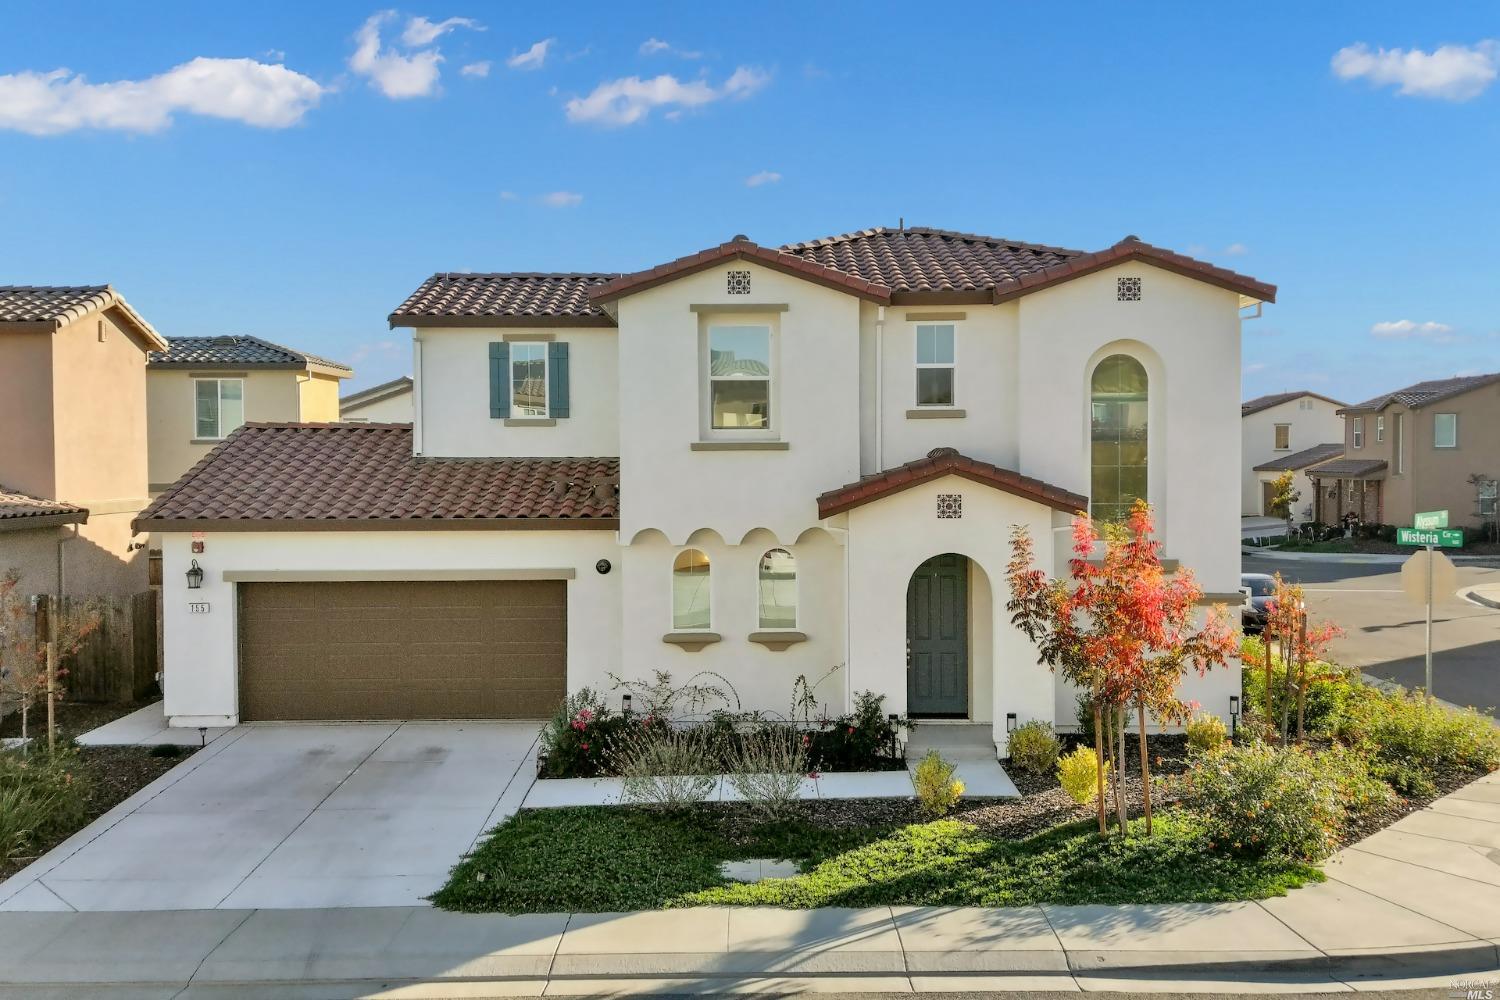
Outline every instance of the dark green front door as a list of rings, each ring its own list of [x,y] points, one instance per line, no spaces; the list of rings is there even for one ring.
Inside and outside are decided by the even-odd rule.
[[[967,717],[969,712],[968,695],[967,592],[968,560],[962,555],[945,554],[928,559],[914,573],[908,586],[907,632],[908,714],[912,716],[939,717]]]

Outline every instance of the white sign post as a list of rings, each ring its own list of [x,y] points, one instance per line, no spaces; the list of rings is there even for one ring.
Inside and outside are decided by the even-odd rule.
[[[1428,544],[1424,550],[1416,553],[1402,565],[1401,576],[1403,590],[1412,601],[1426,608],[1425,690],[1428,698],[1432,698],[1432,612],[1434,593],[1450,593],[1457,588],[1456,569],[1453,563],[1433,546]]]

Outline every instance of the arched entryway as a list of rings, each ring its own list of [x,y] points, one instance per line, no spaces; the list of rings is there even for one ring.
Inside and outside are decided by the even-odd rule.
[[[968,557],[954,553],[947,553],[927,559],[912,574],[907,589],[907,712],[912,718],[968,718],[970,714],[970,569]]]

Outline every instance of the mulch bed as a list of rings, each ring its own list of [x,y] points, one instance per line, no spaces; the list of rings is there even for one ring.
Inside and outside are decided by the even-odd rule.
[[[56,707],[56,715],[61,738],[68,739],[83,734],[154,703],[155,698],[143,701],[124,703],[98,703],[59,701]],[[30,735],[45,737],[46,713],[45,703],[40,703],[29,713],[28,726]],[[21,733],[21,720],[19,712],[10,712],[0,722],[0,737],[19,737]]]

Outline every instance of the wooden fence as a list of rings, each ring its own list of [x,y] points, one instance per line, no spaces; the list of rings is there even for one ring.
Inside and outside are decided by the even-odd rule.
[[[60,684],[68,700],[83,702],[123,702],[143,699],[155,691],[158,666],[158,595],[154,590],[131,595],[106,597],[65,597],[60,600],[63,620],[99,614],[99,628],[84,639],[82,646],[60,666],[65,672]]]

